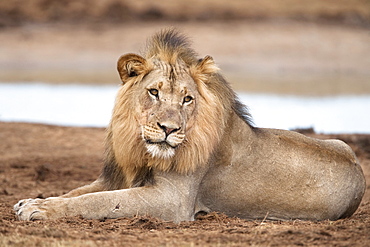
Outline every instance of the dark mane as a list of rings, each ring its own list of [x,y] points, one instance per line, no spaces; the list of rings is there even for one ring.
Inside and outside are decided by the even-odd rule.
[[[235,101],[233,107],[234,112],[242,119],[251,127],[254,127],[254,124],[252,116],[249,111],[248,107],[242,103],[241,103],[239,99],[235,94]]]
[[[212,90],[215,92],[221,92],[221,96],[219,93],[217,94],[219,95],[225,99],[230,99],[232,100],[231,105],[233,111],[246,123],[251,127],[255,126],[254,125],[252,117],[247,106],[240,101],[237,95],[233,89],[231,87],[230,83],[219,73],[218,73],[214,76],[218,79],[213,80],[218,83],[211,83],[215,85],[214,86],[210,86],[211,88],[216,87],[220,88]]]
[[[191,44],[188,38],[179,32],[175,29],[165,29],[155,34],[152,38],[148,40],[146,47],[145,55],[144,55],[147,59],[155,57],[170,64],[175,64],[179,58],[182,60],[188,65],[196,64],[198,60],[197,58],[198,54],[190,47]]]

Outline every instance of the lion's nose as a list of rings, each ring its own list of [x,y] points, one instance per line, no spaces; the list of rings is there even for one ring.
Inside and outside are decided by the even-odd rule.
[[[175,124],[169,123],[157,123],[160,128],[165,132],[167,136],[171,134],[180,130],[180,127]]]

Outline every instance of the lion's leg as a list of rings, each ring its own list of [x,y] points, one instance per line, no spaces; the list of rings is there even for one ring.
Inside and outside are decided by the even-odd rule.
[[[91,193],[104,191],[105,190],[104,187],[103,180],[99,178],[100,179],[98,179],[92,183],[75,189],[59,197],[64,198],[68,198],[75,197],[86,194]]]
[[[87,194],[75,197],[65,198],[59,197],[55,198],[22,200],[13,207],[19,220],[27,220],[52,219],[67,216],[75,216],[79,215],[85,218],[92,219],[97,219],[127,217],[131,217],[137,215],[149,215],[163,219],[178,222],[185,220],[192,220],[194,215],[195,200],[199,186],[201,173],[193,176],[166,173],[159,176],[155,176],[156,185],[152,186],[147,186],[120,190],[99,192]]]

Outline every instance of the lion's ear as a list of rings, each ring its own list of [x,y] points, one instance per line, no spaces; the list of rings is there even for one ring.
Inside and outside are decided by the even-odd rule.
[[[129,78],[138,76],[142,74],[147,72],[148,68],[146,59],[138,55],[130,53],[131,54],[127,54],[120,57],[117,63],[117,69],[122,80],[123,84],[126,83]]]
[[[204,83],[207,83],[210,76],[218,71],[219,69],[214,62],[212,57],[211,56],[207,56],[202,59],[199,60],[199,61],[192,70],[194,78],[195,79],[200,81]]]

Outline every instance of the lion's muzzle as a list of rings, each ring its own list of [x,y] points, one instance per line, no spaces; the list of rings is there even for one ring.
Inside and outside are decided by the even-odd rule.
[[[175,149],[183,142],[185,138],[185,134],[181,132],[181,127],[177,125],[169,123],[163,122],[165,123],[160,123],[142,126],[142,134],[143,138],[146,143],[146,146],[149,153],[154,157],[164,158],[168,158],[172,157],[175,153]]]

